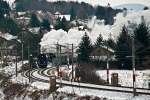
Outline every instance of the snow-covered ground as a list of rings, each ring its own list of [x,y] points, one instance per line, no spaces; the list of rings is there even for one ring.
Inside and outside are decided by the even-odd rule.
[[[132,93],[128,93],[114,92],[100,90],[88,89],[75,87],[63,86],[63,87],[58,89],[57,92],[64,92],[68,94],[72,94],[74,93],[78,95],[79,96],[88,96],[86,95],[93,97],[108,98],[108,100],[149,100],[150,96],[144,95],[140,95],[134,98]],[[131,83],[132,85],[132,72],[127,70],[128,71],[121,70],[123,71],[116,70],[114,71],[109,72],[111,73],[115,72],[119,72],[119,78],[121,79],[120,83],[123,84],[129,84],[129,87]],[[49,83],[46,83],[35,81],[30,85],[33,87],[28,90],[33,91],[36,89],[41,90],[48,90],[49,88]],[[22,74],[20,72],[16,78],[14,74],[11,78],[11,79],[13,83],[28,84],[28,79],[20,75]],[[144,76],[146,80],[148,75],[149,76],[150,75],[150,71],[148,70],[144,71],[137,71],[137,72],[139,79],[144,79]],[[9,68],[10,66],[3,69],[3,71],[8,69],[7,73],[14,73],[15,67],[11,66],[13,68]],[[97,71],[97,73],[105,79],[106,79],[106,74],[105,76],[106,71]],[[40,75],[36,72],[32,74],[35,76],[40,77],[44,79],[49,80],[49,79],[45,77]],[[84,85],[93,86],[95,85],[80,83],[81,86]],[[4,97],[3,93],[4,92],[0,91],[0,96],[3,97]],[[64,67],[62,67],[61,70],[66,70],[66,68]],[[25,98],[29,100],[31,100],[30,99],[27,95]],[[52,95],[51,95],[47,98],[52,98]],[[46,100],[41,97],[41,99],[39,100]],[[23,98],[21,97],[17,97],[16,100],[19,98]],[[78,85],[79,83],[72,83]],[[102,86],[98,86],[96,87],[100,87]],[[5,74],[7,72],[5,71]],[[46,72],[45,70],[44,74]],[[66,83],[68,83],[67,80]],[[141,83],[138,84],[141,85]],[[63,82],[65,82],[64,80]],[[20,65],[21,67],[21,64]]]
[[[131,93],[113,92],[111,91],[97,90],[89,89],[74,87],[67,86],[63,86],[63,87],[58,89],[57,92],[62,92],[70,94],[75,94],[79,96],[87,96],[96,97],[103,98],[107,98],[107,100],[146,100],[150,100],[149,97],[150,99],[150,96],[144,95],[140,95],[134,98],[133,99],[133,94]],[[47,89],[48,91],[49,87],[49,83],[35,82],[31,84],[33,85],[31,86],[34,86],[35,88],[42,89],[40,90]]]
[[[0,72],[2,72],[6,74],[13,75],[16,73],[16,64],[11,62],[11,63],[8,64],[10,65],[3,67],[5,68],[0,68]],[[21,69],[22,63],[21,61],[17,63],[17,70],[19,71]],[[24,61],[24,64],[28,62],[29,61]]]
[[[108,71],[110,72],[109,76],[109,80],[111,84],[111,77],[112,73],[118,73],[118,77],[119,83],[121,86],[125,86],[132,87],[133,85],[132,81],[133,83],[133,79],[132,76],[133,78],[132,74],[133,75],[131,70],[112,70]],[[150,70],[145,70],[141,71],[136,71],[136,87],[141,88],[149,88],[148,84],[150,83]],[[106,70],[100,70],[96,72],[102,79],[106,80],[107,78],[107,74]]]
[[[70,93],[74,93],[81,96],[88,96],[86,95],[91,96],[96,96],[102,98],[107,98],[109,100],[150,100],[150,96],[142,95],[138,96],[134,98],[133,99],[133,94],[129,93],[112,92],[110,91],[96,90],[87,89],[79,88],[65,86],[62,88],[60,88],[56,91]]]

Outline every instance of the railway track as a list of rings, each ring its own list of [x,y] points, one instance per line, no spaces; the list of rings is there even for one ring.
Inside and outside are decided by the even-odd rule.
[[[131,87],[122,87],[124,86],[118,87],[114,86],[102,85],[98,85],[83,83],[74,82],[66,81],[62,80],[61,83],[59,79],[56,79],[56,83],[58,84],[62,84],[64,86],[69,86],[74,87],[85,88],[89,89],[104,90],[111,91],[120,92],[129,93],[133,93],[133,88]],[[48,83],[49,83],[49,75],[50,77],[52,75],[52,71],[56,69],[53,67],[50,68],[42,69],[33,69],[30,73],[30,77],[31,75],[32,80],[45,82]],[[141,94],[150,95],[150,90],[148,89],[141,88],[137,88],[136,90],[137,94]],[[27,79],[29,75],[29,71],[24,71],[26,72],[22,73],[22,76],[26,77]]]

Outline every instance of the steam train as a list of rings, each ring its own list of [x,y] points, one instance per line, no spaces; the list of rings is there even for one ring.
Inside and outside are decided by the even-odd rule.
[[[40,54],[36,57],[38,58],[35,58],[31,57],[30,60],[32,68],[46,68],[48,64],[48,56],[47,58],[46,54]]]

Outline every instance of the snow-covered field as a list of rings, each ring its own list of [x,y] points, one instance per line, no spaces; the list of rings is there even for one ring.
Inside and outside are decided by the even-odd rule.
[[[114,73],[118,73],[119,85],[120,83],[122,87],[123,86],[132,87],[133,85],[132,81],[133,83],[133,77],[132,79],[133,75],[131,70],[111,70],[108,72],[110,72],[109,76],[109,80],[111,84],[111,74]],[[150,70],[148,70],[138,71],[140,70],[136,71],[136,87],[141,88],[149,88],[148,83],[150,83]],[[99,76],[105,80],[107,79],[107,74],[106,70],[100,70],[96,72]]]
[[[74,94],[74,93],[79,96],[87,96],[87,95],[92,97],[107,98],[109,100],[150,100],[150,96],[144,95],[140,95],[134,98],[133,99],[133,95],[134,94],[130,93],[112,92],[108,91],[97,90],[81,88],[75,87],[63,86],[63,87],[58,89],[57,92],[61,92],[69,94]],[[119,81],[122,85],[126,85],[131,86],[132,84],[132,72],[127,70],[126,71],[122,70],[123,71],[118,70],[114,70],[109,72],[111,73],[109,74],[116,72],[114,73],[119,73]],[[35,89],[42,90],[48,90],[49,88],[49,83],[46,83],[35,81],[31,83],[30,91],[35,91]],[[28,80],[29,79],[22,77],[20,72],[16,78],[14,74],[11,78],[11,79],[13,83],[28,84]],[[148,78],[149,80],[150,71],[148,70],[144,70],[146,71],[137,71],[138,77],[137,79],[140,80],[141,78],[141,80],[145,79],[147,81]],[[15,73],[15,67],[11,66],[7,67],[4,68],[0,70],[3,71],[4,71],[4,69],[6,74],[7,73]],[[99,74],[102,78],[106,79],[106,71],[102,70],[98,71],[97,70],[97,74]],[[142,83],[138,83],[139,86],[143,86],[145,88],[145,86],[147,87],[147,85],[143,85],[143,81],[139,81]],[[0,91],[0,95],[2,99],[4,96],[2,91]],[[25,98],[29,100],[31,100],[30,99],[27,95]],[[61,70],[66,70],[66,68],[62,67]],[[46,98],[52,98],[52,95],[50,95],[50,96]],[[39,100],[46,100],[41,97],[41,99]],[[33,74],[38,76],[38,75],[37,73]],[[17,100],[19,98],[17,98],[13,100]],[[21,64],[17,64],[20,66],[21,66]],[[6,71],[7,70],[9,70],[10,71]],[[41,77],[40,74],[39,77]],[[81,82],[80,84],[82,85]],[[88,85],[91,86],[93,85]],[[18,97],[21,98],[23,97]],[[43,78],[45,78],[44,76]]]
[[[61,92],[71,94],[75,94],[79,96],[87,96],[96,97],[103,98],[107,98],[107,100],[150,100],[150,96],[146,95],[140,95],[134,98],[133,99],[133,94],[131,93],[113,92],[111,91],[97,90],[89,89],[74,87],[67,86],[63,86],[63,87],[58,89],[57,92]],[[32,82],[32,86],[36,87],[36,88],[44,90],[42,89],[49,89],[49,84],[47,83],[38,82],[34,82],[33,84]]]
[[[16,64],[11,62],[10,64],[9,62],[9,65],[3,68],[0,68],[0,72],[2,72],[6,74],[13,75],[16,73]],[[19,71],[21,69],[22,63],[21,61],[17,63],[17,70]],[[29,61],[24,61],[24,64],[28,62]]]
[[[138,96],[134,98],[133,99],[133,94],[129,93],[114,92],[109,91],[97,90],[86,89],[80,88],[70,87],[64,86],[66,87],[60,88],[56,91],[70,93],[76,93],[77,95],[84,96],[88,95],[89,96],[96,96],[102,98],[107,98],[109,100],[150,100],[150,96],[142,95]]]

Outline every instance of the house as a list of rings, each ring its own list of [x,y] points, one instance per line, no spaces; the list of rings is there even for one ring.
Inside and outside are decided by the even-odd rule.
[[[56,19],[58,18],[62,19],[64,16],[66,20],[69,21],[70,21],[71,15],[67,14],[62,14],[59,12],[57,12],[54,14]]]
[[[115,52],[111,49],[104,46],[99,46],[101,47],[95,47],[95,49],[91,52],[90,57],[92,60],[105,61],[107,61],[108,56],[109,58],[109,60],[115,60],[114,53]]]

